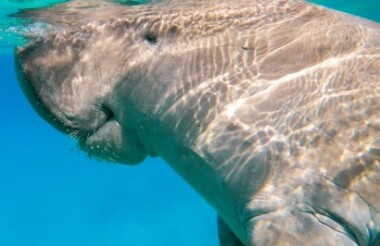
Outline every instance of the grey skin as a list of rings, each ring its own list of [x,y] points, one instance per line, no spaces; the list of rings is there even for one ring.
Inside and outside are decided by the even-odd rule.
[[[80,148],[99,159],[129,164],[139,163],[147,156],[160,156],[218,212],[220,245],[380,245],[380,25],[368,21],[294,0],[213,1],[201,1],[172,1],[130,7],[111,2],[93,1],[73,1],[46,9],[22,12],[17,16],[31,18],[35,21],[48,23],[51,27],[44,36],[32,38],[27,46],[16,50],[16,62],[20,83],[31,103],[40,115],[58,129],[78,139]]]

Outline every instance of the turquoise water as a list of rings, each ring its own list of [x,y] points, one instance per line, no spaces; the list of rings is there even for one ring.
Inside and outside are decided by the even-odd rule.
[[[35,114],[20,91],[14,74],[12,47],[23,42],[16,34],[31,31],[35,32],[39,25],[29,26],[6,16],[20,8],[41,8],[60,1],[46,0],[2,0],[0,4],[0,114],[1,130],[0,153],[2,157],[0,165],[0,245],[9,246],[25,245],[30,246],[57,246],[64,245],[81,246],[158,245],[179,245],[190,246],[217,245],[215,213],[203,200],[160,159],[149,159],[139,166],[132,167],[103,163],[88,159],[85,155],[77,150],[75,142],[53,129]],[[314,2],[371,19],[380,22],[380,0],[331,0]],[[126,4],[141,4],[139,0],[133,1],[119,0]]]
[[[380,22],[380,0],[360,0],[362,1],[356,0],[308,0],[311,2],[344,12],[359,16],[361,16],[374,21]]]

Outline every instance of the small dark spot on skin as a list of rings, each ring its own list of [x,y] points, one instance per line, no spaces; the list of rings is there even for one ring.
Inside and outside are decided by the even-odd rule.
[[[289,154],[292,156],[297,157],[299,153],[298,147],[294,145],[291,145],[289,148]]]
[[[304,146],[306,144],[307,140],[307,136],[306,136],[302,134],[300,137],[299,142],[298,140],[299,146]]]
[[[317,147],[319,145],[321,138],[321,136],[319,135],[315,136],[314,136],[310,142],[310,147]]]
[[[243,152],[245,149],[250,148],[253,146],[254,146],[254,145],[257,141],[258,140],[256,136],[253,136],[243,142],[240,147],[239,150]]]
[[[145,41],[146,40],[148,43],[153,44],[157,44],[157,36],[154,34],[150,32],[147,32],[142,35]]]
[[[252,50],[252,48],[250,47],[245,46],[241,47],[243,50]]]
[[[315,183],[315,187],[319,190],[320,190],[324,187],[323,186],[320,182],[316,182],[318,183]]]
[[[282,152],[284,150],[285,146],[285,144],[281,142],[277,141],[273,141],[272,143],[273,147],[274,150],[278,152]]]
[[[245,150],[245,148],[250,147],[253,145],[254,141],[250,140],[252,141],[248,140],[246,142],[245,140],[242,144],[242,146]]]
[[[168,33],[169,35],[173,35],[177,33],[178,31],[178,27],[177,26],[173,26],[168,29]]]
[[[326,135],[324,139],[324,142],[327,143],[328,143],[337,135],[338,131],[334,129],[327,129],[329,130],[325,131],[325,135]]]
[[[373,110],[371,109],[366,109],[364,112],[365,115],[367,116],[371,116],[373,114]]]
[[[330,137],[335,137],[337,134],[337,130],[333,129],[330,129],[326,131],[326,134]]]
[[[239,129],[239,127],[233,124],[229,124],[226,128],[227,131],[235,131]]]

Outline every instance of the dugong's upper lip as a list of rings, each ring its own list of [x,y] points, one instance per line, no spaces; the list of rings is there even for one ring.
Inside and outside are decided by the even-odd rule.
[[[20,53],[20,51],[18,47],[15,51],[15,66],[17,78],[20,86],[22,90],[29,102],[36,111],[42,118],[50,123],[55,127],[56,127],[60,124],[57,124],[57,120],[46,106],[38,100],[39,96],[35,89],[28,81],[25,74],[24,73],[21,58],[19,57]],[[70,130],[66,130],[66,128],[60,128],[62,129],[57,129],[64,132]]]
[[[17,77],[21,88],[28,100],[31,105],[42,118],[58,130],[64,133],[75,137],[79,139],[84,139],[89,137],[99,129],[110,120],[113,116],[112,112],[106,108],[102,108],[101,112],[103,117],[99,117],[98,121],[93,124],[90,128],[83,125],[81,127],[78,125],[69,124],[69,120],[65,119],[66,117],[59,116],[50,109],[43,100],[31,82],[28,79],[23,69],[22,60],[19,56],[19,51],[15,50],[15,65]],[[62,113],[60,114],[66,116]]]

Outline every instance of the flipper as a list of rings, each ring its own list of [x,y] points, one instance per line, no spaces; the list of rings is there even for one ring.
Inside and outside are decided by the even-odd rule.
[[[218,216],[217,220],[218,230],[218,234],[220,246],[245,246],[231,230],[225,222]]]
[[[359,243],[348,227],[340,224],[327,216],[305,212],[290,210],[282,210],[270,213],[255,217],[250,220],[247,225],[247,231],[249,232],[247,245],[251,246],[258,245],[279,246],[283,246],[287,245],[292,246],[302,246],[306,245],[321,246],[351,246],[364,245],[363,243]]]

